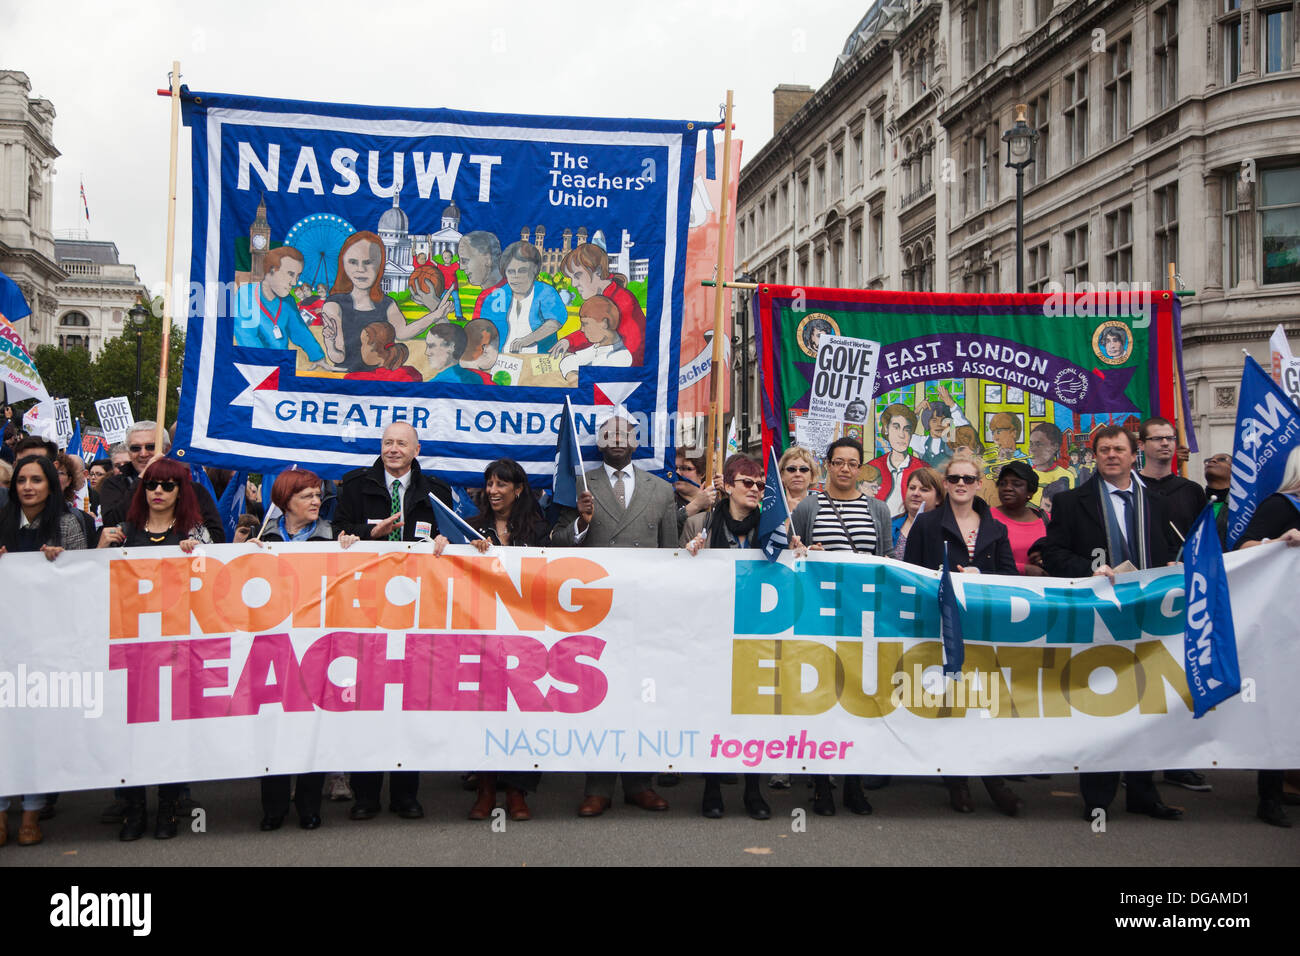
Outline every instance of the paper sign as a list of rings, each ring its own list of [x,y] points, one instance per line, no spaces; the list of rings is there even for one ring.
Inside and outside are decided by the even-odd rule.
[[[821,334],[819,341],[808,411],[809,417],[843,421],[860,425],[866,421],[873,394],[880,347],[878,342],[856,338]]]
[[[111,445],[125,441],[127,430],[135,421],[127,396],[117,396],[95,402],[96,411],[107,442]]]
[[[72,424],[68,399],[55,399],[53,403],[54,409],[55,440],[60,448],[66,448],[72,436]]]

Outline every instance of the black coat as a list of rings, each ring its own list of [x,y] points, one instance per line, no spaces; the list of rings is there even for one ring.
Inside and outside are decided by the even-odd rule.
[[[1239,540],[1238,547],[1240,543],[1253,540],[1258,541],[1280,538],[1287,530],[1300,528],[1300,511],[1284,494],[1276,493],[1264,499],[1259,505]],[[1226,503],[1222,511],[1227,512]]]
[[[933,570],[942,569],[944,546],[947,542],[950,568],[955,573],[958,566],[976,568],[983,574],[1017,575],[1017,570],[1006,527],[993,517],[987,504],[977,497],[973,502],[973,507],[980,520],[972,557],[958,527],[949,502],[945,500],[939,507],[916,516],[907,537],[904,558],[906,562]]]
[[[1061,577],[1087,577],[1093,574],[1095,560],[1113,567],[1115,563],[1109,556],[1106,531],[1101,499],[1104,482],[1098,473],[1077,488],[1057,494],[1052,500],[1052,510],[1043,552],[1043,565],[1049,575]],[[1169,523],[1162,496],[1147,493],[1147,512],[1144,532],[1148,543],[1150,568],[1161,567],[1175,559],[1181,544]]]
[[[336,535],[348,533],[369,541],[373,521],[389,518],[391,513],[390,480],[380,457],[372,466],[355,470],[345,475],[339,486],[338,503],[332,524]],[[434,507],[427,497],[431,493],[450,508],[454,505],[450,486],[439,479],[422,473],[416,459],[411,465],[411,478],[403,500],[402,540],[415,541],[417,522],[428,522],[430,538],[436,536],[438,527]]]
[[[126,518],[139,478],[132,463],[128,462],[124,467],[124,473],[107,475],[102,481],[98,492],[101,518],[104,526],[120,525]],[[214,543],[225,543],[224,526],[214,500],[205,487],[197,482],[191,481],[205,527]]]
[[[1161,479],[1142,478],[1150,496],[1162,496],[1167,518],[1184,538],[1189,534],[1191,528],[1206,506],[1207,500],[1204,490],[1201,486],[1176,474],[1172,474]]]

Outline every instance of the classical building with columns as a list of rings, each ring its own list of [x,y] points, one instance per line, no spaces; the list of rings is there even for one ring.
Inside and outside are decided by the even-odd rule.
[[[1014,122],[1016,104],[1027,104],[1027,121],[1039,134],[1024,180],[1025,291],[1042,291],[1050,283],[1167,283],[1166,262],[1175,262],[1179,287],[1196,293],[1183,299],[1184,362],[1201,452],[1231,450],[1242,347],[1267,363],[1267,338],[1278,322],[1300,337],[1300,118],[1300,43],[1295,2],[1245,0],[881,0],[870,6],[820,89],[778,87],[776,134],[741,171],[736,263],[764,282],[961,292],[1016,291],[1015,178],[1001,137]],[[751,434],[758,432],[757,404],[751,404]]]
[[[86,348],[94,359],[108,339],[119,337],[129,325],[128,310],[148,294],[134,266],[120,262],[116,244],[105,241],[55,239],[56,260],[67,276],[55,287],[56,317],[47,330],[44,326],[27,344],[33,348],[41,344],[53,344],[65,350],[79,347]]]

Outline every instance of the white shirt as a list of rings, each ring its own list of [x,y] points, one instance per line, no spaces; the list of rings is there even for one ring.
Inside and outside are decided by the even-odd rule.
[[[621,470],[624,478],[625,503],[631,504],[635,480],[633,467],[630,463]],[[616,480],[617,470],[605,462],[603,466],[612,491]],[[581,542],[590,528],[590,523],[586,530],[580,530],[578,526],[579,522],[575,519],[575,544]]]
[[[507,341],[500,344],[500,352],[515,352],[509,346],[517,339],[532,335],[534,331],[530,325],[529,318],[535,293],[531,290],[527,296],[519,297],[512,291],[512,301],[508,318],[508,326]],[[535,354],[537,350],[536,344],[522,348],[514,354]]]
[[[399,482],[399,512],[404,523],[404,506],[405,496],[411,481],[412,469],[408,468],[405,474],[399,478],[394,476],[385,469],[384,474],[385,488],[391,498],[393,481]],[[371,520],[371,524],[381,523],[377,520]]]
[[[1128,503],[1125,496],[1133,494],[1135,490],[1133,481],[1127,489],[1121,489],[1103,478],[1103,483],[1110,497],[1110,501],[1115,513],[1120,532],[1128,544],[1127,531],[1127,513]]]

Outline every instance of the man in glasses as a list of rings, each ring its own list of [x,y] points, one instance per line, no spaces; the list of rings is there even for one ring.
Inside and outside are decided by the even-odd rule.
[[[1165,509],[1178,534],[1180,541],[1185,539],[1195,521],[1207,503],[1206,495],[1200,485],[1182,477],[1174,472],[1177,449],[1177,439],[1175,427],[1166,418],[1150,417],[1139,425],[1139,447],[1145,459],[1140,474],[1149,493],[1164,498]]]
[[[155,434],[158,425],[150,421],[140,421],[131,425],[124,443],[130,459],[120,466],[119,473],[106,476],[100,484],[99,491],[101,517],[105,526],[118,525],[125,519],[139,477],[154,458],[164,456],[170,448],[170,438],[163,431],[163,447],[157,448]],[[193,488],[201,510],[204,524],[214,543],[225,543],[223,527],[215,502],[209,492],[196,481]]]

